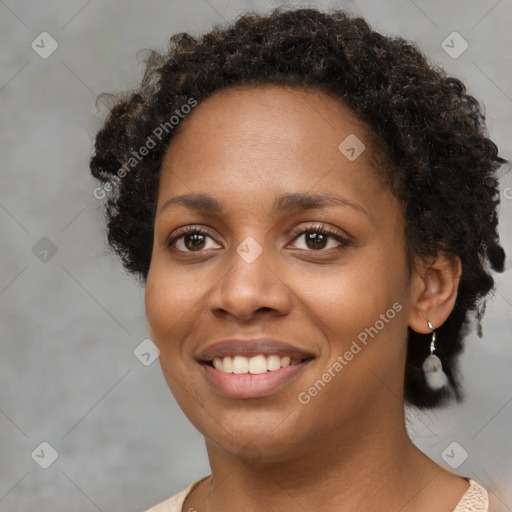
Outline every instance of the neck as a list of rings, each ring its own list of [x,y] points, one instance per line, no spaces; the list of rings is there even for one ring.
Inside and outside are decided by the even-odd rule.
[[[393,510],[414,510],[415,500],[418,490],[431,476],[436,465],[413,444],[407,434],[402,405],[391,415],[389,402],[382,407],[386,414],[375,418],[369,418],[364,422],[356,415],[343,427],[335,426],[329,437],[323,434],[303,444],[301,449],[294,448],[294,454],[284,453],[278,458],[265,457],[250,459],[243,459],[228,453],[216,444],[206,441],[213,475],[204,487],[204,492],[198,494],[194,500],[186,504],[202,511],[213,511],[222,510],[226,512],[244,510],[248,512],[295,509],[314,510],[318,512],[337,510],[342,512],[361,510],[370,511]]]

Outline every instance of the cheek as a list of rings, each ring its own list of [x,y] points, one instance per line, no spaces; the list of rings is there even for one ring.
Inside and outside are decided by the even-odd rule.
[[[387,257],[381,251],[376,255],[369,249],[366,254],[361,250],[350,265],[336,268],[327,275],[304,280],[301,293],[306,303],[325,321],[326,325],[338,326],[337,330],[353,331],[358,329],[362,329],[373,323],[397,301],[402,302],[404,298],[406,276],[400,265],[395,258]]]
[[[190,358],[190,346],[189,342],[192,334],[199,331],[200,322],[205,313],[205,301],[212,287],[218,279],[215,274],[201,272],[196,268],[189,267],[188,271],[171,266],[165,256],[158,256],[152,261],[146,284],[145,297],[145,311],[147,327],[151,338],[160,350],[160,363],[163,370],[178,375],[183,371],[183,360]]]
[[[316,317],[316,323],[329,341],[329,350],[324,353],[324,367],[329,368],[341,355],[349,363],[343,372],[359,379],[368,376],[368,368],[374,372],[388,367],[390,372],[395,370],[401,362],[405,345],[401,340],[405,340],[407,327],[406,310],[407,276],[405,262],[399,252],[392,247],[381,246],[378,251],[370,247],[358,250],[358,255],[349,265],[337,268],[327,276],[323,276],[303,287],[303,298]]]
[[[145,312],[147,328],[151,338],[158,348],[160,352],[159,360],[163,375],[172,393],[182,408],[187,408],[187,398],[189,392],[193,391],[189,384],[187,393],[183,396],[183,383],[187,380],[187,373],[183,361],[183,345],[181,341],[186,332],[189,332],[198,314],[195,309],[198,303],[198,292],[197,279],[184,280],[178,273],[170,271],[167,267],[156,264],[152,262],[146,283],[145,296]]]
[[[194,305],[198,300],[199,287],[195,279],[185,280],[181,274],[174,272],[162,264],[152,262],[146,283],[145,298],[145,313],[149,332],[153,340],[163,354],[177,345],[172,340],[183,323],[190,321],[188,317],[192,314]]]

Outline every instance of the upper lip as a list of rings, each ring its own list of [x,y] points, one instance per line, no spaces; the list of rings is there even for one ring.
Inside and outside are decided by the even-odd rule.
[[[239,355],[244,356],[249,358],[260,354],[267,355],[278,355],[282,357],[288,356],[293,360],[301,360],[313,357],[315,355],[306,350],[300,349],[289,344],[269,338],[253,338],[251,339],[228,339],[217,342],[205,348],[198,353],[197,358],[198,360],[207,362],[211,361],[215,358],[220,358]]]

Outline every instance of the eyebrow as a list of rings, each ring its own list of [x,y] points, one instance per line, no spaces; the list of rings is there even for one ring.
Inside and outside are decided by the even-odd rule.
[[[306,192],[304,193],[286,193],[279,196],[275,199],[272,209],[273,212],[280,213],[289,213],[294,211],[303,210],[319,209],[331,206],[345,206],[350,207],[368,216],[366,210],[359,204],[346,198],[331,193],[315,194]],[[197,193],[191,193],[173,197],[167,200],[159,209],[159,213],[162,213],[173,205],[182,205],[192,210],[213,213],[223,213],[222,204],[215,198],[207,194]]]

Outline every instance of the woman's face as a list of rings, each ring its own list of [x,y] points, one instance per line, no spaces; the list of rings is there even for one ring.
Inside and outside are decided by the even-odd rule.
[[[145,301],[149,334],[160,350],[160,361],[167,383],[183,411],[211,445],[236,455],[251,447],[262,457],[278,460],[350,432],[365,432],[365,428],[380,428],[391,408],[402,407],[403,377],[411,287],[406,264],[403,215],[398,201],[372,168],[371,148],[362,126],[339,101],[318,92],[272,86],[224,90],[198,105],[180,127],[163,160],[152,257],[146,288]]]

